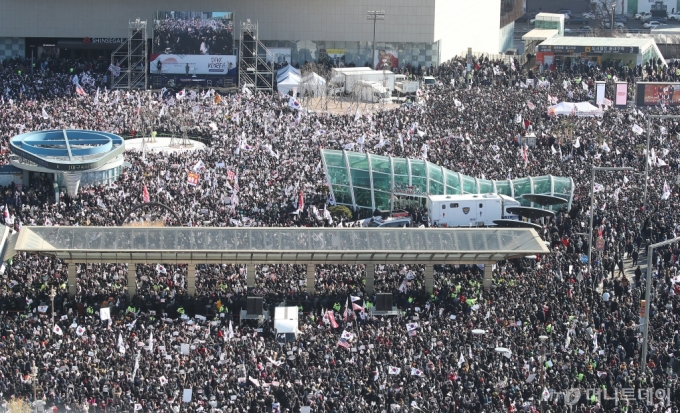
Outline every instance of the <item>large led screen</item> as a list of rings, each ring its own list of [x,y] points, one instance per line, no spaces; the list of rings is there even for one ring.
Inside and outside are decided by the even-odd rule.
[[[638,82],[637,85],[636,102],[637,106],[676,106],[680,105],[680,83],[658,82]]]
[[[153,38],[150,72],[154,74],[178,74],[187,75],[226,74],[235,67],[235,59],[233,45],[234,28],[232,12],[197,12],[159,11],[154,13]]]

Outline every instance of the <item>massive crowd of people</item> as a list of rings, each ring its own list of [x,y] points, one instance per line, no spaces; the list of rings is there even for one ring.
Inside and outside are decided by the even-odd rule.
[[[0,124],[3,163],[8,163],[8,138],[23,132],[44,129],[79,128],[140,135],[152,130],[179,134],[183,127],[211,142],[206,150],[180,153],[126,152],[128,166],[119,180],[106,186],[82,186],[78,195],[63,195],[56,204],[50,180],[33,180],[30,186],[11,185],[0,192],[15,230],[31,225],[119,225],[159,216],[169,225],[206,226],[347,226],[354,220],[318,219],[306,209],[322,208],[330,202],[319,150],[341,148],[353,143],[370,153],[415,158],[426,156],[429,161],[470,176],[501,179],[550,174],[575,179],[573,207],[544,222],[541,234],[551,254],[497,263],[491,290],[481,288],[482,268],[453,264],[435,267],[435,293],[424,293],[424,268],[416,265],[381,265],[376,268],[375,291],[393,293],[400,317],[371,317],[369,309],[376,298],[364,288],[364,266],[317,266],[314,294],[307,293],[304,265],[202,265],[197,268],[197,296],[187,296],[185,265],[78,264],[77,295],[68,296],[66,266],[58,260],[21,253],[0,267],[0,395],[4,400],[37,398],[54,411],[235,412],[303,411],[320,412],[510,412],[514,411],[673,412],[680,406],[677,378],[680,366],[675,354],[679,351],[678,245],[665,246],[646,258],[646,245],[674,237],[680,222],[676,184],[680,166],[678,120],[668,119],[652,121],[650,181],[644,209],[645,135],[649,113],[677,114],[676,107],[606,109],[601,117],[548,117],[546,108],[554,101],[587,101],[593,97],[595,81],[627,80],[631,87],[640,79],[675,80],[675,68],[656,67],[630,69],[571,66],[533,74],[515,64],[478,58],[468,78],[464,60],[454,59],[434,69],[438,84],[425,88],[420,104],[389,110],[350,109],[344,116],[288,108],[289,98],[243,92],[221,97],[209,89],[178,95],[167,91],[109,91],[100,83],[102,76],[83,63],[49,61],[30,75],[24,60],[4,61],[0,75]],[[299,333],[287,342],[268,325],[258,326],[238,321],[247,295],[262,295],[269,310],[282,303],[300,307]],[[592,272],[581,258],[587,254],[591,170],[591,166],[633,167],[631,172],[601,172],[596,177],[594,236],[605,239],[604,251],[594,251]],[[649,361],[641,365],[640,300],[644,292],[644,260],[653,264]],[[125,216],[123,205],[142,203],[144,186],[152,199],[172,207],[181,221],[150,208],[134,216]],[[526,161],[516,139],[529,129],[537,136],[537,146],[527,149]],[[72,75],[89,80],[83,87],[88,96],[75,95]],[[202,176],[198,186],[188,186],[186,174],[198,166]],[[129,271],[136,273],[137,296],[126,296]],[[300,190],[305,195],[305,212],[295,215]],[[249,290],[246,277],[255,276],[255,287]],[[56,290],[53,309],[49,290]]]
[[[154,53],[179,54],[214,55],[233,54],[233,24],[231,20],[213,19],[190,19],[166,18],[160,20],[156,20],[154,24],[154,32],[153,47]]]

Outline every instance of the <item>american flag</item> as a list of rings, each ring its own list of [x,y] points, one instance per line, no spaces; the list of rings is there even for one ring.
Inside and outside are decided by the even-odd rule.
[[[338,346],[345,347],[343,348],[349,349],[350,347],[350,345],[348,341],[342,338],[340,338],[338,342]]]
[[[77,94],[81,96],[87,96],[87,95],[83,89],[80,85],[76,85],[75,89],[76,93]]]
[[[409,332],[408,330],[408,335],[412,337],[415,337],[417,334],[416,330],[410,330]]]
[[[229,170],[228,172],[227,170],[227,175],[228,179],[233,181],[235,177],[235,173],[233,171]]]

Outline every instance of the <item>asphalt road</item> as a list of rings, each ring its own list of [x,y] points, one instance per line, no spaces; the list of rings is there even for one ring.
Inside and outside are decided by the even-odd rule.
[[[570,30],[565,32],[565,36],[577,36],[590,35],[582,30],[583,24],[570,24],[565,20],[565,29]],[[534,28],[534,24],[530,24],[529,22],[517,22],[515,24],[515,38],[520,38],[525,34]],[[649,29],[645,29],[642,22],[631,17],[625,24],[625,30],[649,32]],[[602,29],[603,25],[602,21],[598,19],[591,19],[587,25],[594,30],[593,35],[597,35],[596,31],[600,31],[601,35],[608,35],[608,29]],[[680,22],[673,21],[669,20],[666,24],[660,27],[676,28],[680,27]]]

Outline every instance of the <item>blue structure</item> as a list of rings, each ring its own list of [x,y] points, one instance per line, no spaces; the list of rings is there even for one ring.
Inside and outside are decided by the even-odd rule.
[[[80,185],[104,185],[116,180],[120,175],[123,163],[125,145],[123,138],[112,133],[84,130],[46,130],[26,133],[10,138],[10,163],[23,171],[23,184],[28,186],[31,177],[37,174],[46,174],[54,182],[57,195],[63,188],[70,194],[75,195]]]

